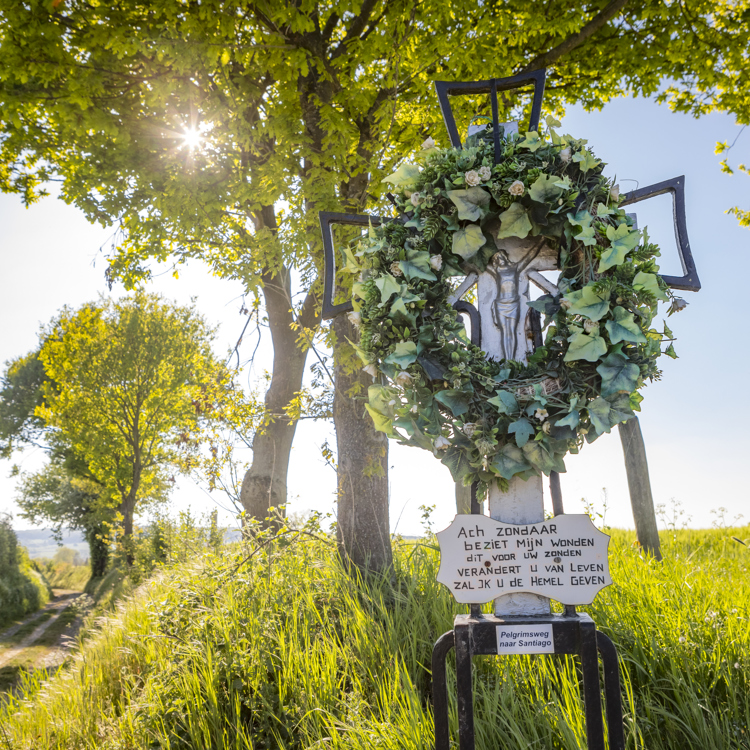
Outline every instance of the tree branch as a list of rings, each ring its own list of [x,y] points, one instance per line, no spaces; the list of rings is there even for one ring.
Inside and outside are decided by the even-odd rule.
[[[535,57],[523,68],[517,73],[523,73],[543,68],[548,66],[577,47],[607,24],[626,4],[628,0],[613,0],[598,14],[582,27],[580,31],[570,36],[557,46],[550,50]]]

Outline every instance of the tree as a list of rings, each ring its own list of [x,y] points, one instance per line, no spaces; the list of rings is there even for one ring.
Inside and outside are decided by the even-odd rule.
[[[44,366],[46,377],[41,386],[41,403],[35,408],[35,418],[41,418],[50,437],[52,465],[22,482],[20,503],[28,518],[51,520],[59,530],[62,524],[91,531],[108,521],[114,510],[121,519],[123,536],[128,555],[136,506],[166,499],[170,473],[190,464],[190,453],[198,450],[203,423],[214,418],[230,383],[223,366],[215,359],[210,346],[213,333],[191,307],[172,306],[155,295],[136,294],[133,298],[87,305],[75,312],[64,310],[44,340],[37,358]]]
[[[567,103],[579,101],[591,109],[629,91],[649,95],[658,91],[674,108],[699,115],[716,108],[748,121],[750,105],[742,80],[750,32],[748,2],[693,0],[667,4],[658,0],[527,3],[481,3],[459,10],[438,0],[386,2],[382,0],[330,3],[200,2],[89,4],[74,0],[49,5],[0,0],[0,98],[2,186],[35,201],[49,179],[61,180],[64,198],[82,208],[92,221],[118,222],[123,237],[111,259],[110,273],[130,281],[148,275],[148,258],[173,256],[177,263],[199,256],[222,276],[242,279],[248,290],[262,294],[274,346],[273,376],[266,397],[266,428],[253,436],[254,462],[243,482],[242,501],[250,514],[263,518],[269,506],[285,502],[288,459],[296,422],[286,409],[300,390],[305,357],[319,323],[319,278],[321,263],[316,215],[320,209],[358,211],[381,206],[381,177],[428,135],[443,132],[430,81],[483,79],[551,66],[546,105],[559,114]],[[329,339],[335,356],[339,469],[339,523],[365,537],[373,508],[378,508],[378,528],[387,527],[387,483],[370,479],[387,467],[383,448],[368,424],[360,422],[361,405],[344,403],[362,393],[362,376],[351,372],[345,322],[336,321]],[[509,94],[501,98],[501,115],[507,120],[519,111],[519,97]],[[297,268],[305,294],[300,304],[292,301],[291,268]],[[474,99],[459,107],[460,123],[488,103]],[[369,550],[373,559],[388,560],[389,550]]]

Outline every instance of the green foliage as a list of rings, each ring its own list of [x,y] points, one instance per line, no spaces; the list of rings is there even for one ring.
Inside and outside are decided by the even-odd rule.
[[[218,557],[208,553],[163,573],[90,633],[69,668],[45,684],[31,677],[0,713],[9,744],[18,750],[138,747],[232,750],[284,747],[295,750],[323,745],[341,750],[365,750],[374,746],[426,750],[433,745],[429,665],[432,646],[462,609],[435,580],[440,556],[429,541],[395,544],[394,569],[385,575],[358,579],[345,572],[331,540],[308,526],[299,534],[286,529],[275,539],[260,536]],[[586,609],[619,649],[627,747],[634,750],[747,749],[750,702],[748,549],[731,537],[750,542],[750,528],[675,532],[663,540],[664,563],[640,555],[631,532],[614,531],[610,551],[613,583]],[[474,660],[475,715],[478,750],[521,744],[549,750],[578,750],[586,741],[578,662],[570,656],[503,657]],[[454,689],[449,690],[451,733],[456,737],[457,717]],[[449,685],[456,684],[453,663],[448,659]]]
[[[585,141],[555,133],[549,118],[550,136],[515,135],[501,141],[503,153],[495,164],[493,140],[489,131],[472,136],[462,149],[431,148],[420,155],[407,188],[396,188],[394,201],[404,220],[383,224],[349,247],[347,272],[365,280],[354,287],[354,304],[362,335],[358,352],[365,368],[380,384],[370,388],[367,409],[377,429],[405,443],[430,450],[449,467],[456,482],[503,483],[511,477],[565,470],[563,457],[633,416],[631,399],[647,380],[660,377],[655,363],[662,353],[672,356],[670,330],[661,334],[650,327],[659,301],[671,297],[655,263],[660,250],[632,227],[616,191],[602,173],[605,166],[584,148]],[[460,318],[449,303],[453,276],[484,271],[501,238],[540,237],[559,252],[559,294],[544,296],[530,304],[545,315],[546,341],[521,363],[488,361],[484,352],[469,343]],[[440,216],[441,228],[425,238],[423,216]],[[407,273],[407,260],[418,257],[430,274]]]
[[[51,593],[45,580],[30,560],[25,549],[19,546],[8,515],[0,513],[0,627],[40,608],[49,600]]]

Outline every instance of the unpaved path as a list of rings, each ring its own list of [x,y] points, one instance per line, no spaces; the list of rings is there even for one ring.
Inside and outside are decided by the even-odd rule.
[[[44,634],[48,629],[58,621],[64,611],[82,596],[82,592],[65,590],[54,590],[55,599],[41,610],[31,615],[0,634],[0,668],[22,656],[24,651],[34,645]],[[41,619],[44,620],[18,643],[9,643],[18,632],[27,625]],[[62,652],[62,661],[73,640],[67,637],[66,642],[55,643],[54,652]],[[37,660],[44,662],[39,666],[48,666],[50,653],[45,653]],[[65,629],[78,631],[80,623],[73,622],[74,627]]]

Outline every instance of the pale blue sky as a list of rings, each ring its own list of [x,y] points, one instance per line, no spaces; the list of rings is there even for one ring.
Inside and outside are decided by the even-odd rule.
[[[733,140],[739,130],[730,116],[714,115],[698,120],[671,112],[651,101],[623,99],[608,104],[602,112],[588,113],[572,107],[560,130],[586,139],[597,156],[608,163],[607,174],[617,175],[624,191],[646,185],[685,174],[688,231],[703,289],[699,294],[683,293],[691,306],[668,321],[677,338],[678,361],[663,358],[664,380],[646,387],[641,422],[647,448],[656,503],[681,502],[694,526],[711,526],[711,509],[726,506],[731,517],[742,512],[750,520],[746,475],[750,410],[744,391],[750,357],[741,331],[745,305],[745,272],[750,245],[750,233],[724,212],[732,205],[750,206],[750,177],[722,175],[713,151],[715,140]],[[35,346],[37,329],[65,303],[75,307],[106,291],[104,277],[105,261],[98,249],[111,243],[110,231],[89,225],[76,209],[50,198],[26,211],[14,196],[0,196],[0,362],[23,354]],[[391,525],[404,534],[420,533],[420,504],[438,505],[433,519],[439,529],[447,524],[455,511],[450,473],[426,451],[391,445]],[[561,478],[567,511],[579,512],[581,497],[600,504],[603,486],[609,495],[608,524],[633,526],[619,437],[615,431],[567,460],[568,472]],[[239,315],[241,285],[213,278],[198,264],[191,265],[175,280],[168,273],[157,278],[151,288],[186,303],[193,295],[207,320],[220,326],[216,351],[224,352],[234,345],[244,320]],[[335,445],[332,425],[303,422],[298,430],[289,482],[291,510],[315,509],[333,511],[335,475],[320,457],[319,447],[325,439]],[[640,223],[664,249],[663,272],[679,274],[672,229],[670,199],[662,196],[636,208]],[[214,507],[212,499],[185,479],[174,493],[174,507],[190,506],[199,513]],[[16,512],[13,499],[15,481],[8,478],[11,462],[0,462],[0,510]],[[747,131],[730,154],[730,162],[749,160],[750,135]],[[270,345],[267,340],[260,349],[255,378],[269,365]],[[32,450],[20,462],[25,470],[36,468],[44,456]],[[17,518],[16,527],[25,528],[29,523]],[[445,144],[444,132],[433,136]]]

